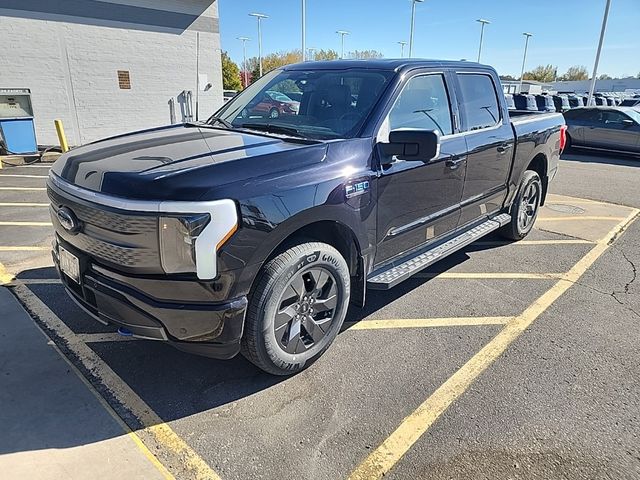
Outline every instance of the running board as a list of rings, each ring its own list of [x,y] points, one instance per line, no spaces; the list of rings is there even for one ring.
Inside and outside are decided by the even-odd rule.
[[[373,272],[367,280],[367,287],[376,290],[383,290],[390,289],[418,272],[460,249],[470,244],[511,221],[511,215],[503,213],[485,221],[478,225],[443,243],[424,251],[420,251],[410,258],[400,263],[393,264],[382,271]]]

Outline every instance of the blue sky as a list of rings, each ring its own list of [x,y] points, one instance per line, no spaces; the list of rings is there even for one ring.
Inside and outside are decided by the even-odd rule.
[[[606,0],[540,0],[528,2],[517,2],[505,0],[427,0],[416,7],[416,31],[414,41],[414,57],[476,60],[481,26],[474,20],[484,18],[493,22],[485,28],[482,61],[496,67],[500,73],[519,76],[524,45],[523,31],[532,32],[526,67],[550,63],[557,65],[561,74],[571,65],[581,64],[592,70]],[[408,40],[411,5],[411,0],[307,0],[307,46],[340,50],[340,42],[335,30],[344,29],[352,33],[345,41],[345,51],[375,49],[391,58],[400,56],[399,40]],[[263,22],[263,53],[267,53],[301,47],[300,20],[301,0],[218,0],[222,48],[238,63],[242,60],[241,42],[235,37],[246,36],[253,40],[247,44],[247,57],[257,56],[257,21],[247,14],[256,11],[271,16]],[[613,0],[599,71],[614,76],[639,74],[640,67],[640,0]]]

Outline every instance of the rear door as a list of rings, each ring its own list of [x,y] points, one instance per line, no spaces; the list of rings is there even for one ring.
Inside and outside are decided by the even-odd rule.
[[[457,72],[456,77],[460,94],[458,107],[461,115],[463,133],[467,146],[467,168],[461,204],[461,216],[459,224],[462,226],[500,210],[507,194],[507,185],[514,149],[514,133],[507,113],[498,100],[498,87],[492,75],[482,72]]]
[[[455,135],[454,118],[455,107],[453,90],[448,87],[446,72],[418,72],[405,80],[399,93],[391,104],[377,135],[377,143],[387,143],[389,131],[401,128],[436,130],[441,134],[440,155],[428,162],[395,160],[383,157],[381,149],[376,149],[382,163],[388,165],[381,167],[378,183],[378,219],[376,265],[384,263],[453,232],[458,224],[465,172],[466,144],[463,136]]]

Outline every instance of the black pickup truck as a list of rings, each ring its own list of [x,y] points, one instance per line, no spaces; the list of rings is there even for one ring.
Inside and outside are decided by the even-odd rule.
[[[444,257],[495,230],[515,241],[528,235],[556,170],[565,138],[563,116],[557,113],[510,117],[497,74],[493,68],[471,62],[389,60],[310,62],[288,66],[266,74],[229,102],[206,122],[174,125],[109,138],[69,151],[53,165],[47,184],[56,236],[52,256],[70,296],[101,322],[115,324],[139,337],[165,341],[182,350],[217,358],[230,358],[240,352],[262,369],[277,375],[294,374],[318,358],[337,337],[350,302],[362,307],[367,290],[388,289]],[[275,108],[274,97],[288,108]]]

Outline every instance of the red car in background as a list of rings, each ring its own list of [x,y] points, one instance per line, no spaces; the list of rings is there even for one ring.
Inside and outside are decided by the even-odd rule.
[[[283,93],[275,91],[266,91],[264,95],[255,103],[247,105],[245,109],[242,110],[241,114],[243,118],[248,118],[252,116],[256,116],[272,118],[277,118],[283,115],[297,115],[299,110],[299,102],[293,100]]]

